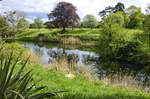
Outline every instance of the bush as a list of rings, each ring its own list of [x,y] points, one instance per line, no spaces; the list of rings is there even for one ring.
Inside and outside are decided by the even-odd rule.
[[[3,54],[1,54],[0,61],[1,65],[0,63],[0,99],[40,99],[47,98],[55,96],[55,94],[53,93],[39,93],[39,91],[45,88],[45,86],[37,87],[34,86],[36,85],[32,82],[33,77],[32,79],[31,71],[29,71],[25,73],[23,73],[23,71],[25,67],[28,60],[27,59],[23,65],[22,65],[18,71],[19,72],[14,73],[14,72],[19,61],[18,62],[19,56],[14,62],[13,57],[13,53],[12,53],[8,56],[3,57]]]
[[[25,59],[24,58],[27,58],[26,55],[25,55],[26,51],[29,51],[25,48],[19,45],[18,43],[5,43],[2,49],[1,52],[4,53],[4,57],[9,56],[12,53],[12,50],[14,54],[13,54],[13,56],[12,56],[14,60],[20,53],[23,52],[23,54],[21,58]],[[23,57],[25,57],[23,58]]]

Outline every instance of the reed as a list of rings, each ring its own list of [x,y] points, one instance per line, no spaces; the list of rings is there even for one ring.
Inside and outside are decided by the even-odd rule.
[[[61,72],[73,72],[77,70],[77,62],[75,57],[74,57],[69,61],[68,57],[67,56],[63,54],[61,57],[57,57],[47,66],[45,66],[46,70],[55,70]]]
[[[78,43],[79,45],[83,42],[78,38],[72,37],[61,37],[59,40],[60,43],[65,44],[77,45]]]
[[[145,84],[143,83],[145,78],[142,78],[144,79],[139,81],[138,78],[138,76],[133,74],[134,73],[127,73],[123,74],[121,73],[117,73],[115,74],[110,74],[100,80],[103,84],[105,88],[106,87],[110,87],[110,86],[114,88],[125,88],[129,90],[133,90],[135,91],[139,90],[141,91],[150,92],[150,86],[143,85]]]
[[[42,64],[42,60],[41,55],[29,50],[28,49],[25,53],[24,51],[24,55],[23,53],[24,57],[25,60],[26,56],[30,56],[29,61],[32,63],[38,63]]]

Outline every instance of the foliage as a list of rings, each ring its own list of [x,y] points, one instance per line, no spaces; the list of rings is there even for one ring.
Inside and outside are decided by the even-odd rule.
[[[130,21],[128,27],[129,28],[137,28],[141,29],[143,27],[144,15],[141,10],[142,9],[135,6],[130,6],[130,7],[126,9],[126,12],[130,19]]]
[[[114,15],[110,15],[104,19],[102,33],[100,36],[99,43],[98,42],[99,46],[98,52],[99,51],[101,57],[100,60],[101,60],[100,62],[102,66],[102,68],[107,69],[116,70],[114,71],[119,71],[121,67],[121,69],[129,68],[129,69],[134,71],[143,70],[145,66],[146,67],[149,66],[150,62],[150,57],[149,52],[148,52],[142,49],[144,48],[147,49],[147,47],[145,47],[141,44],[143,43],[139,41],[136,35],[133,35],[131,40],[130,38],[129,40],[129,34],[124,34],[121,28],[119,24],[123,22],[120,22],[120,23],[114,20],[114,18],[118,19],[117,18],[119,17],[114,17],[116,15],[112,14]],[[119,32],[119,30],[122,31],[122,32]]]
[[[15,36],[16,35],[18,31],[17,30],[17,25],[20,19],[25,18],[25,13],[17,11],[8,11],[10,12],[5,12],[4,15],[4,17],[10,25],[10,36]]]
[[[98,46],[98,51],[101,57],[101,61],[102,59],[101,63],[103,62],[107,64],[104,66],[109,65],[111,67],[110,65],[112,64],[110,63],[115,53],[113,52],[117,49],[115,48],[119,46],[117,45],[121,46],[123,44],[119,43],[121,44],[116,45],[118,40],[119,41],[121,42],[123,39],[123,38],[121,39],[117,36],[123,36],[118,34],[118,30],[121,29],[124,23],[123,19],[122,19],[123,17],[117,14],[114,14],[114,13],[110,15],[105,18],[103,22],[101,35],[100,36],[98,45],[99,47]]]
[[[67,74],[63,72],[54,71],[56,70],[51,70],[47,71],[41,67],[37,64],[33,64],[29,67],[33,67],[34,71],[32,72],[36,75],[34,76],[35,80],[37,80],[41,78],[43,79],[39,85],[43,85],[46,83],[50,86],[52,86],[42,91],[42,92],[54,90],[65,90],[69,91],[67,93],[63,93],[59,94],[62,99],[121,99],[148,99],[150,96],[150,95],[143,92],[137,91],[139,90],[133,91],[132,89],[130,90],[127,89],[122,87],[117,87],[113,88],[111,84],[107,86],[104,85],[106,84],[101,82],[103,81],[90,81],[83,77],[83,75],[79,75],[73,72],[72,73],[77,76],[74,79],[70,79],[64,76]],[[55,99],[59,99],[59,96],[58,98]]]
[[[8,36],[9,26],[8,22],[3,18],[5,17],[0,16],[0,36],[2,36],[4,38]]]
[[[150,5],[149,5],[146,10],[147,14],[146,12],[144,23],[144,27],[143,25],[144,29],[143,27],[144,31],[144,38],[143,38],[145,42],[146,40],[147,45],[148,43],[149,49],[150,51]]]
[[[115,4],[115,7],[109,6],[107,7],[103,10],[99,12],[99,14],[102,18],[103,20],[108,14],[113,13],[115,13],[119,11],[124,11],[125,7],[123,3],[118,2],[116,6]]]
[[[95,16],[91,15],[92,14],[87,14],[83,19],[83,25],[84,27],[93,28],[97,26],[98,24],[98,22]]]
[[[122,26],[127,27],[130,21],[130,19],[126,14],[126,13],[122,11],[119,11],[115,13],[121,15],[122,15],[124,19],[124,25]]]
[[[36,28],[41,29],[39,28],[44,28],[45,26],[43,23],[42,19],[40,18],[36,18],[35,20],[34,18],[34,23],[32,24],[32,28]]]
[[[77,24],[80,19],[76,12],[76,7],[71,4],[72,3],[64,2],[59,2],[56,6],[56,8],[50,13],[48,15],[49,20],[53,22],[56,27],[63,27],[63,31],[65,31],[65,28],[71,26],[75,26],[73,25]]]
[[[28,49],[24,48],[17,43],[13,43],[9,44],[10,43],[5,43],[3,46],[2,51],[1,49],[1,53],[5,54],[2,56],[6,57],[10,55],[13,49],[14,51],[13,50],[14,53],[12,57],[14,59],[16,59],[17,55],[18,57],[20,53],[23,52],[22,54],[23,54],[21,58],[20,56],[21,60],[23,60],[27,58],[27,57],[25,53],[28,51],[26,50]],[[19,60],[20,60],[20,59],[19,58]]]
[[[150,12],[150,5],[149,3],[146,9],[146,14],[148,14],[149,16]]]
[[[149,67],[150,61],[149,62],[150,58],[149,52],[143,51],[142,48],[143,46],[138,41],[134,40],[135,41],[125,42],[126,43],[125,46],[119,48],[119,49],[116,53],[117,57],[116,55],[117,58],[116,58],[118,62],[122,69],[128,68],[133,71],[140,71],[147,67]],[[145,72],[143,73],[147,73],[149,72]]]
[[[19,60],[18,62],[19,56],[14,62],[12,59],[13,54],[12,52],[9,56],[4,58],[2,54],[1,53],[0,62],[0,92],[0,99],[31,99],[36,99],[47,98],[55,96],[55,94],[51,93],[40,93],[38,92],[46,87],[44,86],[34,88],[35,86],[32,81],[33,81],[31,71],[29,71],[25,73],[23,73],[23,71],[26,65],[27,61],[22,65],[18,71],[14,73],[15,69],[18,64]]]
[[[22,20],[21,18],[17,24],[17,27],[18,31],[21,31],[19,32],[24,31],[28,29],[29,29],[29,23],[26,19],[22,18]]]
[[[43,24],[47,27],[46,28],[50,29],[51,28],[55,28],[54,24],[51,22],[48,21]]]

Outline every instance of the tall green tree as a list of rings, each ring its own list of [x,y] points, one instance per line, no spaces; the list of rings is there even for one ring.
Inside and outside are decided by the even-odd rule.
[[[87,14],[83,19],[83,26],[86,27],[93,28],[97,26],[98,25],[98,21],[97,21],[96,17],[90,14]]]
[[[30,24],[29,23],[26,19],[22,18],[23,19],[20,19],[17,25],[17,26],[18,31],[22,32],[20,31],[24,31],[28,29],[29,29]]]
[[[41,18],[38,18],[34,19],[34,24],[35,28],[36,28],[40,29],[44,27],[44,24],[42,19]]]
[[[144,29],[144,36],[143,40],[146,41],[147,45],[148,43],[149,49],[150,51],[150,6],[149,4],[146,10],[146,13],[144,23],[144,27],[143,25]]]
[[[115,13],[121,15],[122,15],[124,19],[124,25],[122,26],[127,27],[130,21],[130,19],[124,11],[119,11]]]
[[[118,30],[119,30],[123,27],[124,21],[124,19],[122,15],[117,14],[113,13],[114,14],[111,14],[105,18],[102,24],[102,28],[101,37],[100,35],[98,46],[99,46],[98,51],[101,57],[101,64],[103,64],[104,68],[109,66],[112,67],[114,66],[112,66],[113,62],[113,59],[115,55],[115,51],[117,50],[117,46],[119,46],[119,43],[118,45],[117,41],[121,41],[119,37],[118,38],[119,33],[118,35]]]
[[[17,25],[20,19],[25,18],[25,13],[24,12],[14,11],[7,11],[9,12],[4,12],[4,16],[7,21],[10,25],[10,32],[11,30],[10,35],[12,36],[16,36],[17,32],[18,33],[17,29]]]
[[[128,35],[124,35],[126,34],[122,32],[123,29],[124,19],[122,15],[116,13],[112,13],[114,14],[111,14],[104,19],[102,26],[102,31],[99,40],[98,46],[98,51],[101,57],[100,58],[101,65],[103,69],[110,69],[115,71],[119,71],[120,69],[124,70],[124,69],[128,68],[131,70],[135,70],[137,71],[149,67],[150,62],[149,59],[150,59],[149,50],[148,52],[146,47],[145,49],[145,44],[143,47],[143,44],[137,39],[135,35],[133,36],[134,38],[130,40],[125,39],[128,38]],[[150,69],[145,69],[148,70]]]
[[[4,17],[0,16],[0,36],[2,36],[2,38],[6,38],[8,36],[9,30],[9,25],[7,21],[6,21]]]
[[[130,7],[126,9],[126,12],[130,19],[130,21],[128,25],[128,28],[142,28],[143,27],[144,15],[141,10],[142,9],[137,7],[133,5],[131,6]]]

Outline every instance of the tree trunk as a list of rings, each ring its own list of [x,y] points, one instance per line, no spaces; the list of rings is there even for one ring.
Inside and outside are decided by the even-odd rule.
[[[62,33],[65,33],[66,31],[65,27],[63,27]]]

